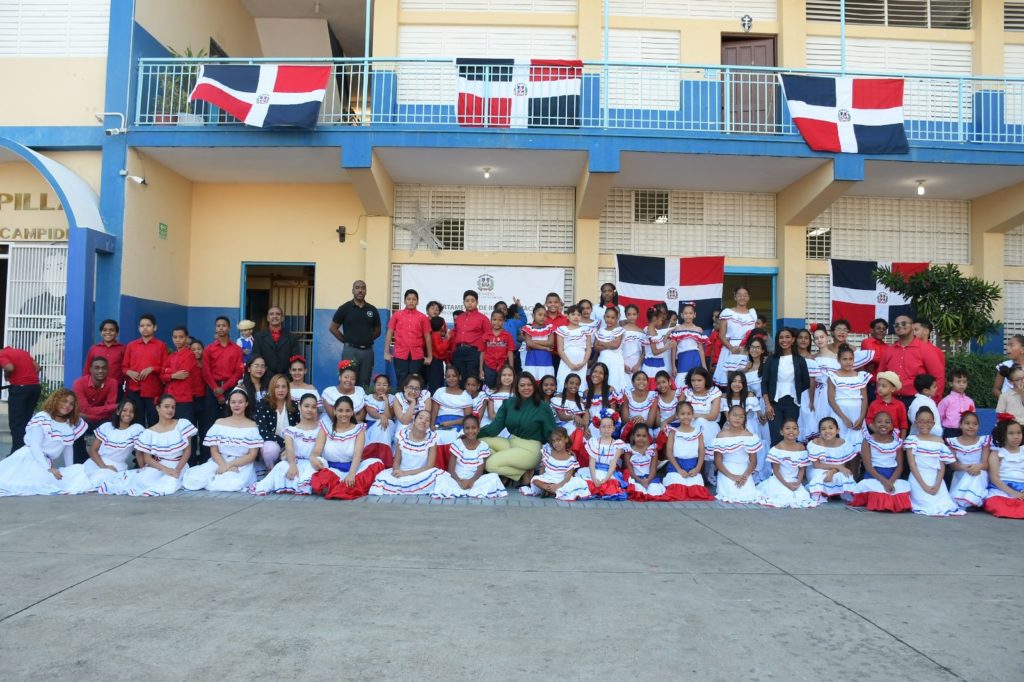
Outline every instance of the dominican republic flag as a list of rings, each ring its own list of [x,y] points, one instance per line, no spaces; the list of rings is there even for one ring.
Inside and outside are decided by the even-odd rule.
[[[815,151],[872,154],[909,153],[909,147],[905,132],[903,107],[904,83],[903,79],[886,79],[779,75],[792,119],[809,147]]]
[[[679,311],[684,303],[695,303],[697,314],[695,324],[705,328],[711,326],[713,309],[721,308],[724,276],[724,257],[662,258],[618,254],[616,258],[616,285],[619,295],[619,304],[625,307],[630,304],[638,305],[640,313],[640,325],[644,323],[648,309],[658,303],[665,303],[671,311]]]
[[[210,65],[200,67],[197,83],[190,96],[191,101],[202,100],[226,111],[248,125],[256,127],[282,126],[315,127],[331,70],[331,66],[300,66],[264,64],[260,65]]]
[[[578,60],[532,60],[456,58],[458,77],[457,122],[462,126],[508,128],[543,127],[580,127],[580,100],[583,62]]]
[[[830,259],[830,291],[832,320],[845,319],[850,321],[852,333],[869,333],[871,321],[879,318],[887,320],[891,328],[896,317],[903,315],[914,315],[908,300],[884,287],[875,280],[873,273],[877,268],[888,267],[907,278],[926,269],[930,265],[926,262],[920,263],[863,261]]]

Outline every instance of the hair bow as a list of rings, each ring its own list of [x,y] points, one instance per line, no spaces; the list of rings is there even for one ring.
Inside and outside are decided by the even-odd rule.
[[[997,422],[1015,421],[1015,416],[1010,413],[1001,412],[996,414]]]

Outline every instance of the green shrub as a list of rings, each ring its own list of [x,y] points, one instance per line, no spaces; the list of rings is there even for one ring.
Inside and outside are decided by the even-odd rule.
[[[992,394],[991,390],[995,380],[996,366],[1005,359],[1001,354],[949,353],[947,357],[947,387],[949,384],[951,372],[955,369],[964,369],[969,377],[966,394],[973,399],[977,408],[995,408],[997,400]]]

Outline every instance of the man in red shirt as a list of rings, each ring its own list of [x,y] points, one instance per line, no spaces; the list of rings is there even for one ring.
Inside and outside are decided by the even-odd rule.
[[[485,352],[481,355],[481,371],[485,377],[484,384],[492,389],[497,388],[499,372],[506,366],[514,367],[514,359],[513,354],[516,347],[515,342],[510,333],[503,328],[505,321],[505,316],[501,311],[495,310],[490,317],[491,329],[484,337]]]
[[[863,370],[872,374],[872,379],[868,386],[868,398],[869,402],[876,398],[875,384],[879,365],[889,346],[884,340],[888,332],[888,323],[886,319],[879,318],[872,321],[870,335],[861,342],[860,346],[861,350],[874,351],[874,358],[871,363],[865,366]]]
[[[83,370],[83,376],[89,376],[93,358],[101,357],[107,360],[108,364],[107,380],[113,382],[119,392],[124,384],[123,359],[126,346],[118,341],[119,325],[117,321],[108,318],[100,324],[100,336],[102,341],[92,346],[89,350],[86,357]]]
[[[189,345],[189,334],[187,328],[183,326],[177,326],[172,332],[172,341],[176,350],[165,358],[161,371],[161,378],[165,385],[165,393],[173,396],[176,402],[175,419],[183,418],[195,423],[195,409],[193,391],[193,376],[200,373],[196,357]]]
[[[417,310],[418,294],[417,290],[409,289],[404,294],[405,308],[394,313],[389,320],[385,342],[384,361],[392,361],[398,386],[403,386],[406,377],[411,374],[424,375],[424,365],[430,365],[432,361],[432,348],[431,329],[429,319],[426,315]],[[394,351],[390,349],[394,340]]]
[[[879,373],[892,370],[900,380],[901,386],[896,395],[908,408],[915,395],[914,380],[919,374],[930,374],[938,379],[942,369],[932,353],[914,337],[911,318],[902,314],[894,321],[894,329],[898,342],[889,347],[879,366]]]
[[[224,416],[225,394],[237,385],[243,374],[244,368],[243,354],[241,348],[232,342],[230,335],[231,322],[226,316],[218,316],[215,322],[215,340],[204,349],[201,369],[206,388],[203,412],[203,427],[207,431],[219,417]],[[205,432],[200,432],[200,441],[205,437]]]
[[[109,377],[109,364],[106,358],[99,356],[93,359],[89,367],[89,374],[76,379],[72,386],[78,402],[79,413],[88,425],[87,433],[93,432],[97,426],[113,416],[117,403],[118,386]],[[88,457],[84,438],[78,438],[74,444],[74,463],[84,463]]]
[[[163,386],[160,375],[168,350],[165,344],[154,336],[158,326],[154,315],[147,313],[140,316],[138,326],[140,337],[128,343],[125,349],[123,361],[124,374],[127,378],[126,394],[135,405],[136,421],[146,427],[153,425],[158,421],[155,404],[155,400],[162,394]]]
[[[38,365],[28,352],[8,346],[0,350],[0,367],[4,372],[8,386],[9,427],[12,439],[12,453],[23,446],[25,432],[41,393],[38,371]]]
[[[484,380],[481,370],[481,354],[484,350],[484,336],[491,330],[491,324],[487,317],[478,311],[478,293],[473,290],[466,290],[463,297],[464,305],[464,312],[455,318],[452,340],[454,348],[451,364],[457,368],[461,374],[463,386],[466,376],[475,375]]]
[[[946,375],[946,358],[944,352],[930,341],[933,328],[931,321],[927,318],[919,317],[914,320],[913,325],[914,335],[925,347],[932,355],[937,363],[941,366],[941,374],[935,374],[937,385],[935,403],[939,402],[944,394]]]
[[[549,292],[545,298],[546,318],[547,323],[552,325],[552,331],[556,330],[561,326],[567,326],[569,323],[568,319],[563,312],[563,303],[560,295],[555,292]],[[561,359],[557,350],[557,344],[553,344],[552,348],[553,364],[553,369],[556,376]]]

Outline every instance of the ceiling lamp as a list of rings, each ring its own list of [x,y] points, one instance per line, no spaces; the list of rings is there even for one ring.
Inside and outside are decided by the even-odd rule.
[[[925,180],[921,179],[916,180],[917,186],[917,196],[924,196],[926,192],[925,186]]]

